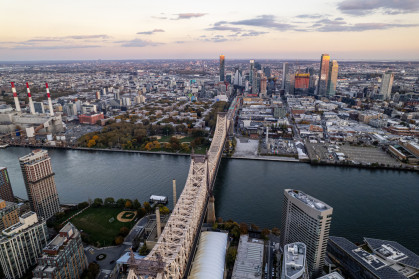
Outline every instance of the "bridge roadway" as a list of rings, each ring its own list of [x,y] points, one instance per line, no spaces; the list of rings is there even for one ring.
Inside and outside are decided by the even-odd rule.
[[[232,102],[228,112],[218,114],[216,127],[211,145],[206,155],[192,155],[190,168],[185,186],[157,243],[147,256],[141,260],[135,260],[132,254],[128,262],[130,267],[128,277],[128,279],[181,279],[186,275],[185,273],[190,265],[190,259],[197,241],[202,223],[205,217],[209,196],[212,190],[223,151],[224,146],[231,123],[239,106],[238,96]]]

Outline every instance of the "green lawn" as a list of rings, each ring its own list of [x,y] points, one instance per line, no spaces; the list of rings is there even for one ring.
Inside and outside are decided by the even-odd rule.
[[[106,246],[113,245],[116,236],[118,235],[120,228],[125,226],[131,229],[133,222],[122,223],[117,220],[117,214],[124,210],[118,208],[114,208],[100,207],[98,208],[89,208],[79,215],[71,219],[70,223],[71,222],[80,230],[88,234],[90,243],[98,247],[97,243],[100,243],[100,247]],[[114,221],[110,223],[108,219],[114,218]]]
[[[185,137],[181,139],[178,140],[182,143],[187,142],[191,142],[195,139],[192,137],[187,137],[189,136]],[[160,142],[169,142],[171,137],[173,137],[173,135],[169,136],[162,136],[161,139],[157,140]]]

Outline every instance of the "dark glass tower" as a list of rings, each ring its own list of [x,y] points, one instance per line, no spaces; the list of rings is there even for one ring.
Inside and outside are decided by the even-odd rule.
[[[225,57],[224,55],[220,55],[220,81],[223,82],[225,78]]]

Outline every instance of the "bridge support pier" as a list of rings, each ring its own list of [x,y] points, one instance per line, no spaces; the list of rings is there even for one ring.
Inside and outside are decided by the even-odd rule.
[[[216,222],[215,209],[215,200],[214,196],[210,196],[209,198],[207,212],[207,218],[206,222],[209,223],[214,224]]]

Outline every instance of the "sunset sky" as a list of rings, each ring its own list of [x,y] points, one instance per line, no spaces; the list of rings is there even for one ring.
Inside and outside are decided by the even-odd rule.
[[[29,60],[123,59],[194,58],[217,58],[220,53],[226,55],[226,59],[242,58],[297,59],[317,59],[321,53],[328,53],[335,59],[352,59],[419,60],[419,0],[353,0],[235,1],[202,1],[168,0],[162,1],[124,0],[117,1],[96,0],[0,0],[0,61]]]

